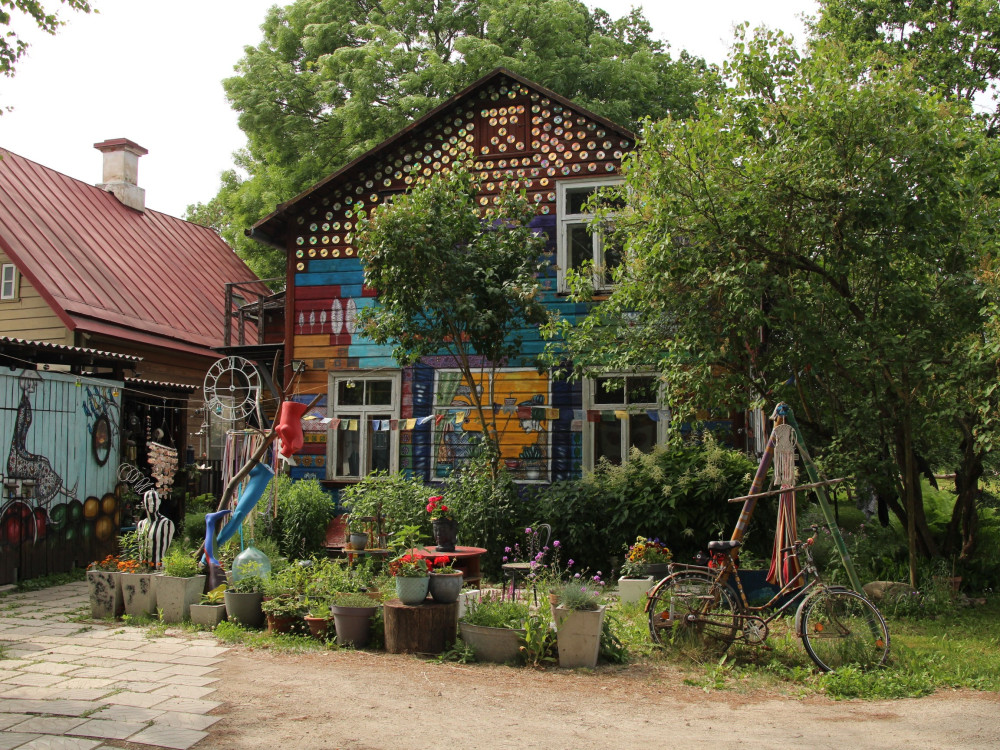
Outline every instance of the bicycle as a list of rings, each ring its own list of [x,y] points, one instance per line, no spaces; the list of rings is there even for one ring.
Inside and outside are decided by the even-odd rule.
[[[738,541],[714,541],[707,545],[712,558],[710,566],[672,565],[669,574],[649,592],[646,607],[652,639],[659,644],[687,639],[699,645],[720,648],[723,652],[736,641],[764,647],[772,622],[796,603],[795,630],[809,656],[823,672],[829,672],[846,665],[855,664],[865,668],[883,665],[888,658],[890,646],[888,629],[878,609],[865,597],[850,589],[824,582],[813,560],[810,548],[814,540],[809,537],[805,542],[797,541],[781,552],[789,551],[798,559],[800,552],[804,553],[805,563],[797,575],[791,579],[764,605],[750,606],[735,566],[733,551],[742,544]],[[778,600],[793,590],[798,582],[805,582],[795,594],[768,616],[763,616]],[[735,580],[736,590],[728,583]]]

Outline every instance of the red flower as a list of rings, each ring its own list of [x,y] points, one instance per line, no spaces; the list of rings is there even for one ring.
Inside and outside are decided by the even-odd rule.
[[[434,558],[433,562],[434,566],[444,566],[450,564],[450,559],[446,556],[439,556]]]

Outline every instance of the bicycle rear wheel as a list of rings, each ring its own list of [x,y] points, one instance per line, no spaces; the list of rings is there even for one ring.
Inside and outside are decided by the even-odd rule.
[[[691,644],[725,651],[735,638],[738,609],[734,597],[727,588],[718,584],[713,576],[699,573],[681,572],[668,577],[655,591],[647,607],[650,633],[654,642],[662,644]]]
[[[842,666],[851,665],[867,668],[883,665],[888,657],[890,646],[888,629],[881,615],[870,601],[855,592],[844,589],[824,589],[812,595],[803,603],[800,624],[800,635],[807,653],[822,671],[832,671]]]

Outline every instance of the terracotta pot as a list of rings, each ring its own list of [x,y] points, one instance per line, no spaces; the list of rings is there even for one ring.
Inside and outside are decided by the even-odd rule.
[[[312,636],[320,640],[326,640],[328,628],[331,619],[322,617],[313,617],[306,615],[304,619],[309,629]]]
[[[267,633],[288,633],[292,631],[297,618],[290,615],[274,615],[269,613],[266,615],[267,629]]]

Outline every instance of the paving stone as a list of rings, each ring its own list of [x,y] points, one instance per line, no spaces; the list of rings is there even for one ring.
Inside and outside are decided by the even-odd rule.
[[[100,689],[65,689],[60,686],[55,686],[46,688],[26,687],[19,687],[0,693],[0,698],[6,699],[57,700],[82,701],[95,701],[111,692],[112,688]]]
[[[221,705],[221,702],[201,699],[179,698],[171,698],[160,703],[156,703],[156,707],[168,711],[176,711],[188,713],[205,714]]]
[[[160,703],[170,699],[165,696],[127,691],[108,696],[102,699],[103,703],[118,705],[126,705],[146,708],[150,708]]]
[[[10,727],[11,731],[45,734],[71,734],[71,730],[86,721],[86,719],[75,717],[34,716],[27,719],[21,723]]]
[[[181,665],[198,666],[211,667],[224,660],[221,658],[217,658],[193,656],[174,656],[170,661],[171,664]]]
[[[0,732],[0,750],[10,750],[17,748],[34,739],[37,739],[40,735],[31,733],[9,732]]]
[[[170,683],[180,685],[203,686],[214,684],[219,681],[219,678],[210,675],[206,676],[176,675],[170,675]]]
[[[90,719],[73,729],[72,734],[88,737],[98,737],[108,739],[125,739],[145,728],[146,722],[127,722],[103,719]]]
[[[30,717],[30,715],[25,713],[0,713],[0,730],[8,728],[22,722]],[[4,704],[0,704],[0,709],[5,708]]]
[[[145,682],[123,681],[115,682],[115,688],[119,690],[142,693],[150,693],[159,688],[164,686],[164,682]]]
[[[207,732],[160,724],[154,725],[129,738],[130,742],[153,745],[179,750],[186,750],[207,736]]]
[[[91,718],[98,719],[104,719],[125,722],[137,722],[141,723],[155,720],[166,712],[156,709],[151,709],[122,705],[114,705],[108,704],[101,710],[91,715]],[[196,729],[202,727],[191,727]]]
[[[173,711],[166,711],[153,719],[154,724],[164,724],[198,730],[205,730],[223,718],[222,716],[204,715]]]
[[[158,671],[164,674],[176,674],[198,676],[204,676],[215,671],[214,667],[208,667],[188,665],[183,665],[171,664]]]
[[[35,673],[22,673],[12,677],[4,681],[4,686],[11,685],[16,685],[40,687],[48,687],[58,683],[62,682],[66,679],[60,675],[43,674]]]
[[[72,737],[48,736],[42,736],[26,744],[20,746],[17,750],[96,750],[101,744],[101,740],[96,740]]]
[[[59,688],[68,689],[103,689],[110,690],[116,680],[105,678],[88,678],[72,676],[67,676],[66,680],[58,685]]]
[[[173,697],[195,699],[200,699],[215,692],[215,688],[211,687],[204,687],[181,685],[167,685],[157,688],[153,693]]]
[[[71,700],[5,699],[3,704],[5,711],[13,713],[48,714],[70,716],[79,716],[99,708],[102,704],[91,701]]]
[[[22,669],[23,672],[30,673],[36,673],[52,675],[63,675],[78,668],[76,664],[48,661],[44,660],[37,663],[28,665]]]

